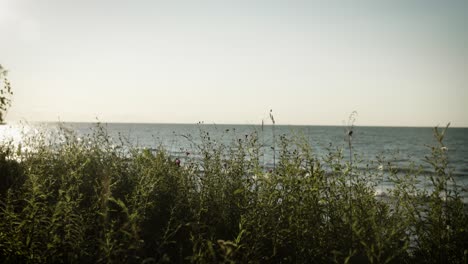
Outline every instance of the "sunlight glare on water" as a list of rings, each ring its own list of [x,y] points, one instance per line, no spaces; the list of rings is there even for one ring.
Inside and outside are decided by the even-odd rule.
[[[17,123],[13,123],[11,124],[10,123],[6,124],[0,125],[0,142],[11,142],[16,145],[17,144],[21,143],[22,139],[22,132],[19,127]]]
[[[13,145],[13,146],[24,145],[26,139],[31,136],[39,133],[39,130],[35,127],[27,123],[21,122],[8,122],[10,123],[0,125],[0,143],[9,143]]]

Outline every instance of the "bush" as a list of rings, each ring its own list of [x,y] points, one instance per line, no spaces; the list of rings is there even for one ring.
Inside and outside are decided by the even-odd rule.
[[[61,140],[48,142],[38,135],[31,140],[30,152],[6,143],[0,146],[0,261],[4,263],[53,263],[57,262],[132,263],[182,262],[205,263],[322,263],[337,262],[368,263],[433,262],[456,263],[467,262],[468,226],[466,210],[449,170],[447,155],[443,143],[444,133],[434,129],[437,142],[427,160],[435,169],[429,180],[433,186],[432,192],[416,188],[416,179],[420,178],[416,169],[409,169],[406,176],[391,170],[394,187],[388,197],[375,197],[375,190],[380,172],[371,170],[358,170],[359,159],[356,155],[353,162],[345,160],[341,149],[330,148],[326,157],[317,157],[304,139],[279,137],[276,169],[267,171],[261,167],[262,149],[257,134],[253,133],[228,145],[221,145],[210,140],[208,135],[202,133],[202,143],[198,145],[200,158],[186,157],[181,166],[162,148],[155,151],[135,148],[123,141],[114,142],[101,127],[94,134],[81,139],[64,129],[58,135]]]

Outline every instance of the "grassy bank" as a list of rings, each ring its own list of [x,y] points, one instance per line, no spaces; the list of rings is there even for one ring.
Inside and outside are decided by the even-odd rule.
[[[466,263],[468,256],[468,218],[460,194],[452,185],[446,149],[443,144],[443,133],[435,130],[434,146],[428,149],[427,161],[435,170],[428,180],[432,185],[432,192],[415,188],[420,177],[418,167],[405,168],[405,175],[390,171],[394,187],[385,199],[376,198],[375,191],[383,172],[373,169],[357,170],[358,156],[351,162],[344,158],[342,149],[330,148],[326,156],[317,157],[304,139],[279,137],[277,141],[275,170],[265,171],[261,166],[263,147],[254,133],[233,141],[231,145],[219,145],[202,133],[202,143],[197,146],[202,158],[194,159],[188,154],[180,165],[163,149],[152,151],[135,148],[123,141],[112,140],[99,126],[91,136],[80,138],[65,130],[59,133],[60,141],[50,142],[38,135],[19,146],[7,143],[0,144],[0,263],[56,263],[183,263],[328,263],[332,262],[373,263]]]

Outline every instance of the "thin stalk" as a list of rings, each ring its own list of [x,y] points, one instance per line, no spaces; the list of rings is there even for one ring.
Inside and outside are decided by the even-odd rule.
[[[275,125],[275,121],[274,117],[272,113],[272,110],[270,110],[270,115],[269,115],[272,122],[272,128],[273,144],[273,148],[272,146],[273,152],[273,168],[275,171],[276,167],[276,148]]]

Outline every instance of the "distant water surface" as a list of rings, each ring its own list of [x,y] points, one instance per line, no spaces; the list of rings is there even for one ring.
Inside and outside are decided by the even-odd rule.
[[[263,159],[264,167],[271,167],[273,163],[273,127],[269,125],[230,125],[198,124],[143,124],[121,123],[110,123],[102,125],[110,136],[116,140],[120,137],[128,139],[133,145],[144,148],[154,149],[162,146],[174,156],[183,156],[185,152],[196,153],[196,149],[194,145],[200,142],[201,131],[207,133],[211,140],[227,144],[255,133],[258,135],[260,143],[264,145],[265,155]],[[359,166],[365,166],[367,161],[374,161],[371,166],[377,166],[377,156],[385,157],[386,160],[390,160],[398,167],[408,167],[410,163],[422,166],[423,170],[432,170],[423,159],[431,153],[429,146],[437,145],[433,135],[433,128],[425,127],[354,127],[352,138],[353,152],[366,161]],[[346,140],[346,128],[342,126],[299,126],[277,125],[275,128],[276,142],[281,135],[292,136],[302,136],[310,143],[315,153],[320,157],[327,154],[329,148],[344,148],[343,154],[348,158],[348,146]],[[444,142],[448,149],[450,166],[457,181],[464,186],[468,186],[468,128],[449,128],[446,134]],[[13,123],[0,126],[0,139],[9,138],[17,142],[21,141],[24,134],[32,134],[42,132],[46,134],[59,130],[59,126],[64,126],[82,136],[90,134],[97,125],[92,123],[36,123],[30,124]]]

